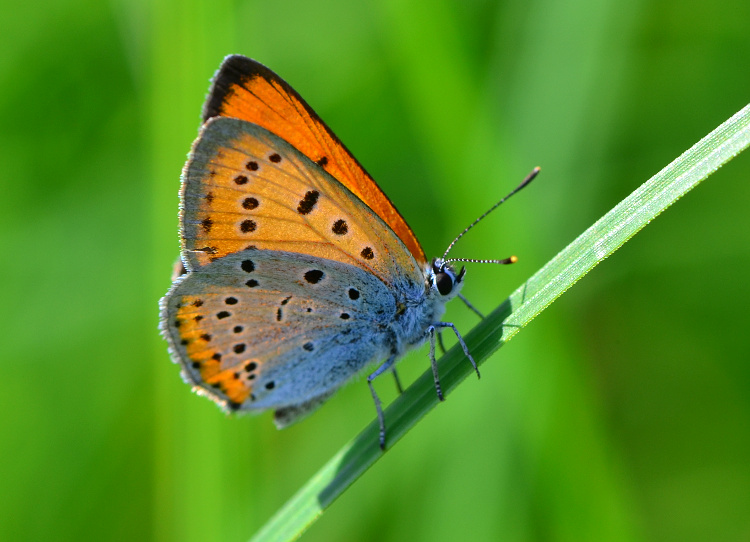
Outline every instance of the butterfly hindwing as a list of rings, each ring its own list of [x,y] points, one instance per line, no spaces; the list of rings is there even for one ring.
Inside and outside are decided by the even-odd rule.
[[[203,111],[204,121],[217,116],[238,118],[263,127],[286,141],[334,177],[378,215],[401,240],[421,267],[426,263],[424,253],[414,234],[398,211],[370,176],[336,136],[294,89],[270,69],[255,61],[240,55],[233,55],[226,58],[214,78],[211,90]]]
[[[335,390],[333,390],[307,401],[298,404],[280,408],[275,411],[274,416],[274,422],[278,429],[282,429],[296,422],[305,417],[322,405],[328,399],[334,394]]]
[[[257,410],[272,408],[279,410],[277,424],[286,425],[316,406],[369,362],[386,356],[391,340],[386,330],[398,311],[394,297],[378,278],[354,265],[288,252],[248,249],[214,261],[181,277],[162,301],[163,331],[186,379],[200,391],[228,409]]]

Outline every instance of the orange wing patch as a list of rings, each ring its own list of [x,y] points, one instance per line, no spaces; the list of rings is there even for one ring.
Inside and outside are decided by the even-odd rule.
[[[211,329],[206,327],[207,312],[201,308],[204,302],[201,298],[194,296],[183,296],[181,307],[177,310],[174,325],[179,328],[178,332],[190,363],[190,369],[186,368],[184,373],[199,387],[212,386],[214,395],[220,393],[226,398],[228,408],[237,409],[243,403],[252,396],[253,387],[252,382],[247,379],[249,372],[241,367],[248,362],[226,367],[222,360],[221,347],[217,345]]]
[[[216,75],[203,112],[204,121],[216,116],[233,117],[259,125],[285,140],[323,168],[359,198],[391,228],[406,246],[421,268],[426,262],[424,253],[414,234],[396,208],[375,182],[341,142],[296,91],[271,70],[251,59],[238,55],[233,55],[226,58]]]

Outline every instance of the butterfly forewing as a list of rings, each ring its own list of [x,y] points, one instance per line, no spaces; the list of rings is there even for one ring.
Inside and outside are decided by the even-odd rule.
[[[189,268],[196,269],[222,257],[249,248],[294,252],[355,265],[376,275],[389,284],[405,276],[416,279],[422,276],[419,266],[398,237],[365,205],[341,184],[289,144],[261,127],[237,119],[220,117],[209,120],[202,129],[183,174],[182,210],[183,255]]]
[[[234,117],[262,126],[288,142],[311,160],[319,165],[345,186],[379,216],[401,240],[421,267],[426,263],[424,253],[414,234],[398,211],[365,170],[327,126],[291,86],[269,69],[255,61],[239,55],[234,55],[226,58],[216,75],[203,114],[205,120],[217,116]]]

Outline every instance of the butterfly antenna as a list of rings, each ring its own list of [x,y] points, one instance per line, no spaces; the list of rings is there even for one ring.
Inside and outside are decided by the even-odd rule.
[[[442,259],[444,263],[459,261],[462,262],[485,263],[508,264],[515,263],[518,259],[514,256],[501,260],[488,260],[466,259],[454,259],[446,260],[445,258],[457,241],[478,223],[503,203],[528,185],[540,173],[541,167],[535,167],[517,187],[495,204],[460,233],[449,245],[444,254]]]

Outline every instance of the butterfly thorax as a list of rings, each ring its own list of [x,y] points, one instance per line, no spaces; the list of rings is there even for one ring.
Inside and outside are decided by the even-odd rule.
[[[410,281],[409,285],[394,290],[400,293],[396,297],[396,313],[389,327],[394,336],[394,354],[401,355],[407,351],[423,344],[428,337],[427,329],[439,321],[445,312],[445,305],[458,294],[463,284],[464,268],[457,274],[452,267],[444,264],[441,260],[435,259],[423,269],[424,281],[420,284],[415,284]]]

